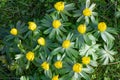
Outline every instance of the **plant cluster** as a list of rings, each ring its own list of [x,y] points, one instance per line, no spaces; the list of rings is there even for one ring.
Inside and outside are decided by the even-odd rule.
[[[90,0],[86,0],[86,4],[85,4],[78,9],[76,8],[74,3],[68,3],[61,1],[57,2],[54,4],[54,8],[52,9],[50,14],[46,14],[43,19],[28,22],[28,25],[19,21],[15,26],[11,25],[10,35],[6,36],[4,40],[4,42],[6,45],[6,53],[11,56],[11,60],[12,64],[8,67],[12,70],[16,70],[16,74],[21,76],[21,80],[35,79],[36,80],[79,80],[83,79],[90,80],[90,78],[89,74],[94,72],[94,68],[98,66],[99,65],[106,65],[110,62],[114,62],[114,57],[113,57],[117,52],[113,50],[114,43],[115,37],[111,34],[117,34],[116,30],[113,28],[107,26],[106,22],[102,21],[100,21],[97,17],[98,13],[94,11],[94,9],[96,5],[95,3],[90,4]]]

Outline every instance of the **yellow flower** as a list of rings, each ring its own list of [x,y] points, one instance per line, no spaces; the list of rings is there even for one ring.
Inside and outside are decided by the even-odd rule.
[[[82,59],[82,63],[85,64],[89,64],[90,62],[90,57],[83,57]]]
[[[60,80],[58,79],[59,75],[57,75],[53,77],[52,80]]]
[[[49,63],[45,61],[45,63],[44,61],[41,65],[44,70],[49,70]]]
[[[30,51],[27,53],[26,52],[26,57],[29,61],[33,61],[34,59],[34,53]]]
[[[107,26],[105,22],[100,22],[98,25],[98,29],[100,32],[104,32],[107,28]]]
[[[58,20],[54,20],[52,23],[53,28],[57,28],[56,29],[60,27],[61,26],[61,22]]]
[[[34,31],[37,27],[36,23],[34,22],[28,22],[29,26],[28,29],[31,29],[29,30]]]
[[[38,44],[44,46],[46,42],[44,38],[42,37],[41,37],[37,40],[38,42]]]
[[[62,61],[56,61],[54,64],[55,67],[59,69],[62,68]]]
[[[79,33],[84,34],[86,31],[86,25],[84,24],[80,24],[77,29],[78,29],[78,31]]]
[[[77,63],[73,65],[73,71],[77,73],[81,72],[82,70],[82,64],[78,63]]]
[[[57,2],[54,6],[57,11],[63,11],[64,9],[64,2],[60,1],[61,2]]]
[[[63,48],[67,48],[70,47],[70,40],[65,40],[64,42],[63,40],[62,46]]]
[[[13,35],[17,35],[18,31],[16,28],[12,28],[10,31],[11,34]]]
[[[83,14],[84,16],[88,16],[92,15],[92,11],[88,8],[86,8],[83,10]]]

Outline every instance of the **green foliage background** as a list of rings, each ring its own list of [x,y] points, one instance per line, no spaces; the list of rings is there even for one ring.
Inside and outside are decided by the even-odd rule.
[[[35,19],[39,19],[44,17],[45,13],[49,13],[51,8],[52,8],[55,2],[60,1],[58,0],[0,0],[0,79],[3,78],[6,80],[10,79],[14,79],[16,80],[18,76],[13,72],[15,71],[11,71],[6,68],[4,64],[2,64],[2,59],[4,59],[3,55],[6,55],[4,51],[3,53],[3,46],[4,46],[2,42],[3,38],[9,33],[11,23],[12,24],[16,24],[19,20],[23,22],[26,22],[31,21]],[[115,55],[115,59],[116,59],[114,63],[110,63],[109,65],[103,66],[98,66],[95,70],[95,72],[91,75],[92,79],[93,80],[116,80],[120,79],[120,34],[120,0],[91,0],[91,2],[95,2],[97,4],[96,11],[97,13],[98,11],[100,21],[103,20],[107,23],[109,23],[108,26],[112,26],[117,29],[119,34],[116,36],[115,45],[115,49],[119,52],[117,53],[119,54]],[[74,2],[76,5],[76,7],[81,7],[79,6],[80,4],[78,3],[85,1],[83,0],[63,0],[69,3]],[[5,56],[6,59],[9,59],[7,58],[9,57]]]

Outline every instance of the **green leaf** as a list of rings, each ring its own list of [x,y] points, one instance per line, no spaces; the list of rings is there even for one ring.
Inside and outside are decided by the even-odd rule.
[[[42,33],[47,34],[51,32],[52,28],[49,28]]]
[[[87,68],[83,68],[82,70],[87,73],[89,73],[89,74],[94,72],[94,70],[91,66],[87,65]]]
[[[45,17],[46,20],[51,21],[52,21],[52,18],[48,15],[50,14],[46,14]]]
[[[67,22],[66,22],[61,25],[65,26],[69,26],[73,23]]]
[[[33,32],[29,31],[24,35],[24,39],[25,39]]]
[[[7,36],[3,39],[6,41],[8,41],[14,38],[14,36],[10,35]]]
[[[120,17],[120,11],[118,11],[115,13],[115,17],[118,18]]]
[[[62,49],[63,48],[59,47],[55,49],[51,52],[52,57],[54,55],[55,55],[61,51]]]
[[[73,77],[73,72],[71,72],[69,73],[64,75],[60,78],[58,79],[61,80],[71,80],[72,75]]]
[[[94,16],[89,17],[91,18],[92,23],[96,24],[96,21]]]
[[[111,40],[115,40],[115,39],[110,33],[106,32],[105,31],[106,36]]]
[[[66,39],[67,40],[71,40],[73,36],[73,33],[69,33]]]
[[[68,21],[67,15],[66,17],[63,13],[60,13],[61,17],[62,17],[63,21]]]
[[[24,77],[26,76],[22,76],[21,75],[20,80],[29,80],[29,77],[28,76]]]
[[[50,78],[52,78],[52,74],[51,70],[45,70],[45,75],[49,77]]]
[[[81,10],[75,10],[74,13],[76,14],[73,14],[73,17],[77,17],[81,16]]]
[[[97,31],[93,34],[96,39],[100,38],[98,37],[100,36],[98,31]]]
[[[86,15],[85,17],[85,24],[88,25],[90,21],[88,17]]]
[[[77,58],[79,53],[79,52],[74,49],[71,48],[68,50],[70,55],[71,53],[73,57]]]
[[[26,69],[28,69],[30,65],[30,61],[28,61],[26,67]]]
[[[84,47],[83,45],[79,51],[81,53],[78,53],[82,56],[87,56],[91,55],[94,61],[95,60],[97,59],[97,54],[96,53],[98,49],[99,51],[99,46],[101,45],[97,44],[93,44],[89,46],[90,45],[85,44]]]
[[[57,60],[60,60],[62,58],[61,54],[57,54]]]
[[[90,63],[91,66],[97,67],[98,65],[96,61],[91,60]]]
[[[112,41],[116,39],[109,33],[107,32],[102,32],[101,35],[102,39],[107,43],[107,45],[111,44],[111,42],[114,42]]]
[[[71,80],[78,80],[79,76],[78,78],[79,75],[76,73],[75,72]]]
[[[74,5],[75,7],[75,4],[74,3],[70,3],[70,4],[65,5],[65,10],[67,10],[67,11],[75,9]]]
[[[56,35],[56,39],[61,42],[62,41],[62,37],[60,35]]]
[[[19,29],[20,29],[21,25],[21,21],[18,21],[16,24],[16,28]]]
[[[80,22],[84,16],[83,15],[81,16],[77,19],[77,22]]]
[[[54,21],[49,17],[51,16],[45,16],[45,18],[41,20],[42,24],[41,25],[46,27],[50,27],[51,26],[51,22]]]
[[[86,8],[89,8],[90,6],[90,0],[86,0]]]
[[[85,35],[83,35],[85,42],[89,45],[93,44],[92,43],[92,42],[88,36],[87,34]]]
[[[99,53],[100,57],[101,60],[99,61],[104,62],[101,64],[105,65],[109,64],[108,63],[113,61],[114,59],[113,55],[114,55],[118,52],[111,50],[109,50],[106,45],[104,45],[104,49],[102,49],[99,51],[100,55]]]
[[[90,78],[86,73],[82,71],[83,72],[79,73],[84,79],[89,80],[90,80]]]
[[[85,44],[83,37],[84,36],[78,36],[80,37],[76,38],[76,42],[75,46],[81,48],[82,44]]]
[[[117,28],[109,27],[108,27],[106,31],[113,34],[117,35],[118,33],[118,32]]]
[[[71,17],[72,16],[68,11],[64,10],[64,13],[67,15]]]
[[[69,51],[71,50],[66,49],[66,53],[69,58],[74,62],[75,60],[74,54],[71,52]]]
[[[21,58],[25,55],[21,54],[17,54],[16,56],[15,54],[15,58],[16,60]]]
[[[55,37],[55,30],[53,29],[49,35],[50,40],[51,39],[54,39]]]
[[[67,31],[62,25],[60,28],[60,30],[62,30],[63,32],[67,32]]]

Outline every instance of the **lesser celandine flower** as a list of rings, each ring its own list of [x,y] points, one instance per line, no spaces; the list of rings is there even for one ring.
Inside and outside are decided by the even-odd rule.
[[[53,28],[57,29],[58,28],[61,26],[61,22],[58,20],[54,20],[52,23]]]
[[[17,35],[18,31],[16,28],[12,28],[10,31],[11,34],[13,35]]]
[[[63,48],[67,48],[70,47],[70,40],[65,40],[64,42],[63,40],[62,46]]]
[[[73,66],[73,71],[77,73],[81,72],[82,70],[82,64],[79,63],[75,63]]]
[[[34,53],[30,51],[27,53],[26,52],[26,56],[27,60],[32,61],[34,60]]]
[[[84,24],[80,24],[77,29],[79,33],[84,34],[86,31],[86,25]]]
[[[36,23],[34,22],[28,22],[29,26],[28,29],[31,29],[29,30],[34,31],[37,27]]]
[[[57,76],[53,76],[52,80],[59,80],[58,76],[59,78],[59,75],[55,75]]]
[[[46,31],[45,29],[44,34],[48,34],[50,39],[54,39],[57,38],[55,39],[60,40],[64,34],[63,32],[64,32],[68,31],[63,27],[66,25],[61,25],[65,23],[64,22],[63,20],[59,20],[57,16],[55,15],[46,15],[44,19],[40,22],[43,22],[40,24],[44,27],[42,28],[46,27]]]
[[[45,61],[45,63],[44,61],[41,65],[44,70],[49,70],[49,63]]]
[[[105,22],[102,22],[98,23],[98,29],[100,32],[104,32],[107,28],[107,26]]]
[[[88,17],[90,17],[90,18],[94,23],[95,18],[93,17],[97,15],[97,13],[92,11],[94,10],[92,9],[94,9],[96,4],[92,3],[94,4],[90,5],[90,0],[86,0],[86,6],[83,11],[82,13],[85,18],[86,22],[90,20],[89,19]]]
[[[54,64],[54,66],[58,69],[62,68],[62,61],[56,61]]]
[[[90,63],[90,57],[83,57],[82,59],[82,63],[87,65],[88,64]]]
[[[40,37],[37,41],[39,45],[40,45],[44,46],[46,43],[45,39],[42,37]]]
[[[57,11],[63,11],[64,9],[64,2],[60,1],[56,3],[55,2],[54,6]]]
[[[76,13],[74,14],[74,17],[80,17],[77,19],[77,22],[80,22],[82,18],[83,19],[84,18],[85,19],[85,22],[86,24],[89,24],[89,22],[90,20],[89,19],[91,19],[92,22],[95,23],[95,17],[94,16],[97,16],[97,13],[96,12],[93,12],[94,9],[96,4],[93,3],[93,4],[90,5],[90,0],[86,0],[86,5],[85,8],[83,9],[81,14],[76,11]],[[80,10],[81,11],[81,10]],[[82,14],[82,15],[81,15]]]

